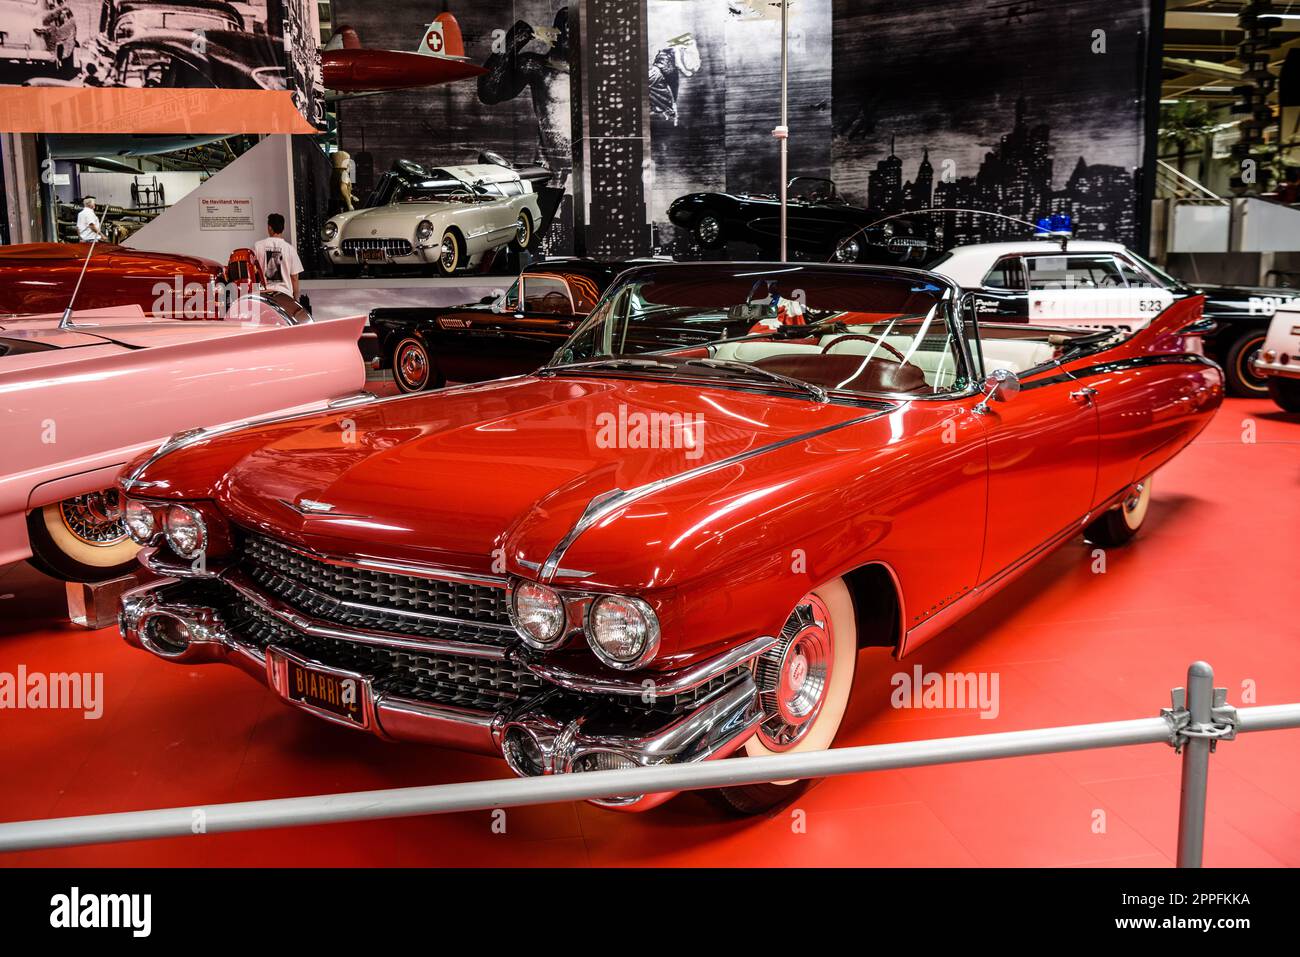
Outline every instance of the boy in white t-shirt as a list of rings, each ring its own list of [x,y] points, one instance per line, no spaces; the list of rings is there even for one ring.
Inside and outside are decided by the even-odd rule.
[[[282,237],[285,226],[285,220],[282,214],[274,213],[268,216],[268,238],[258,241],[254,247],[254,252],[262,269],[265,289],[283,292],[296,300],[300,298],[300,274],[303,270],[303,265],[295,248]]]

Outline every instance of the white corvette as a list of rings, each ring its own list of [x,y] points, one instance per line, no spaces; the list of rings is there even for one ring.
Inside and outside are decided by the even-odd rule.
[[[326,255],[336,268],[358,268],[370,265],[436,266],[442,275],[450,275],[461,269],[478,265],[488,253],[512,244],[521,250],[530,244],[541,217],[540,206],[529,182],[522,179],[517,171],[493,164],[479,164],[429,169],[427,178],[406,179],[384,204],[336,215],[323,226],[320,237]]]
[[[1255,372],[1266,380],[1269,394],[1282,409],[1289,412],[1300,412],[1300,302],[1288,302],[1275,312],[1263,345],[1254,362]]]

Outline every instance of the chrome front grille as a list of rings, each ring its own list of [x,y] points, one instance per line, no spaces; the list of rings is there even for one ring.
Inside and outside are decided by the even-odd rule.
[[[382,252],[393,258],[412,255],[413,247],[411,241],[398,238],[376,238],[374,239],[348,239],[343,241],[342,248],[345,254],[356,256],[364,251],[375,252]]]
[[[542,681],[517,662],[498,658],[490,659],[439,653],[416,652],[306,634],[264,611],[245,597],[231,590],[226,598],[224,612],[240,642],[261,652],[272,644],[324,665],[370,676],[376,693],[494,712],[523,697],[533,696],[543,689]]]
[[[354,568],[311,557],[273,539],[250,533],[245,538],[239,566],[260,589],[310,616],[341,625],[417,636],[502,645],[511,644],[517,639],[509,620],[504,588]]]

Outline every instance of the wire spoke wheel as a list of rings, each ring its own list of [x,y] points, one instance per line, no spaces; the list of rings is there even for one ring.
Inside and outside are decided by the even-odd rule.
[[[120,544],[128,537],[121,515],[120,499],[117,490],[111,489],[85,494],[59,503],[60,516],[67,531],[83,544],[96,547],[110,547]]]

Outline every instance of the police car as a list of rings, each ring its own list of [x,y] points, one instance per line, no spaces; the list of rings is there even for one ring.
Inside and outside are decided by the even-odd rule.
[[[1182,282],[1119,243],[1075,240],[1057,230],[1036,239],[955,247],[927,267],[953,279],[975,295],[976,309],[988,321],[1015,322],[1136,330],[1143,327],[1178,298],[1200,294],[1206,297],[1204,316],[1212,325],[1204,339],[1204,352],[1224,367],[1228,391],[1237,396],[1264,397],[1270,386],[1254,365],[1274,313],[1282,306],[1300,299],[1300,290],[1194,285]]]

